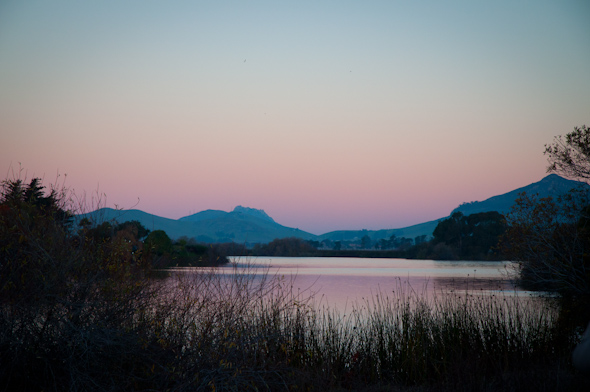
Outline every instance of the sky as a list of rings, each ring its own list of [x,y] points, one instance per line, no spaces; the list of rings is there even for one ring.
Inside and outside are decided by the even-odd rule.
[[[172,219],[209,209],[229,211],[238,205],[264,210],[279,223],[317,234],[338,230],[400,228],[444,217],[461,203],[486,199],[541,180],[546,174],[545,144],[581,125],[590,123],[590,2],[584,0],[492,1],[125,1],[0,1],[0,169],[4,178],[43,178],[45,184],[66,184],[89,209],[98,206],[133,208]]]

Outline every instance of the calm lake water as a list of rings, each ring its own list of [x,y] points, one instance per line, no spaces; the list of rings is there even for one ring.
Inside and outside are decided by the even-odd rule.
[[[450,292],[484,295],[533,295],[515,286],[509,275],[514,264],[510,262],[447,261],[392,259],[356,258],[247,257],[249,258],[233,257],[232,262],[239,268],[250,266],[252,273],[284,276],[287,279],[292,279],[292,285],[295,292],[314,295],[316,302],[341,309],[349,308],[353,305],[362,303],[378,293],[389,295],[394,291],[405,290],[412,290],[421,295],[443,295]],[[233,266],[224,266],[221,271],[232,272]]]

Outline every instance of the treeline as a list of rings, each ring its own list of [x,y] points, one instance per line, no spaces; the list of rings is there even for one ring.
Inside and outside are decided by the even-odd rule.
[[[440,222],[435,229],[431,240],[426,240],[426,236],[420,236],[413,240],[408,238],[392,236],[388,239],[371,240],[367,235],[360,240],[362,247],[344,247],[337,241],[331,249],[326,249],[326,243],[295,238],[277,239],[267,244],[257,244],[250,250],[241,249],[241,251],[253,256],[326,257],[375,257],[447,260],[501,260],[504,256],[497,247],[499,240],[507,229],[506,221],[503,215],[496,212],[485,212],[465,216],[460,212],[456,212],[450,217]]]
[[[165,231],[159,230],[150,231],[137,221],[128,221],[121,223],[114,221],[105,221],[97,224],[84,217],[77,225],[79,228],[76,233],[77,241],[96,241],[106,244],[113,242],[125,242],[130,257],[136,262],[147,261],[154,267],[161,268],[180,266],[212,266],[227,263],[228,259],[219,244],[206,245],[198,243],[193,239],[182,237],[177,240],[172,240]]]
[[[428,241],[409,247],[401,252],[404,258],[412,258],[442,260],[500,260],[506,257],[498,247],[499,240],[507,229],[505,217],[496,211],[473,214],[466,216],[459,212],[455,212],[448,218],[439,222],[433,233],[433,238]]]

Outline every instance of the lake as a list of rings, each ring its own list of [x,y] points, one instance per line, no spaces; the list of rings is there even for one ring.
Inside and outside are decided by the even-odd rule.
[[[250,267],[249,273],[260,274],[278,275],[290,280],[294,291],[300,293],[304,296],[313,295],[318,305],[327,305],[343,310],[349,309],[353,304],[361,304],[378,293],[389,295],[398,290],[412,290],[421,295],[443,295],[447,293],[466,293],[484,295],[530,296],[535,294],[523,290],[516,286],[509,275],[515,265],[510,262],[454,261],[415,260],[371,258],[275,257],[232,257],[232,266],[222,266],[219,272],[231,273],[234,267],[243,268]]]

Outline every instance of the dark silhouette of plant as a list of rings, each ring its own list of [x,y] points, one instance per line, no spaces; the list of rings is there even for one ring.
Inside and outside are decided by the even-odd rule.
[[[590,128],[584,125],[581,127],[574,127],[574,130],[564,136],[556,136],[552,144],[545,146],[545,153],[548,157],[549,165],[548,172],[555,172],[566,177],[586,181],[590,180]]]
[[[557,198],[540,198],[536,195],[521,194],[508,217],[509,230],[503,240],[503,249],[513,259],[520,262],[520,277],[523,283],[533,287],[551,290],[568,297],[577,296],[590,297],[590,259],[588,255],[590,248],[590,228],[589,224],[590,196],[587,190],[581,187]],[[590,180],[590,129],[584,125],[564,136],[557,136],[551,145],[546,145],[545,150],[549,163],[548,171],[587,181]]]
[[[34,178],[27,186],[20,180],[7,180],[3,182],[0,197],[0,377],[2,388],[13,390],[42,390],[52,386],[56,389],[123,389],[147,374],[145,368],[149,363],[141,338],[147,325],[133,324],[138,312],[147,311],[157,289],[148,278],[149,271],[134,256],[129,238],[124,235],[117,236],[93,235],[86,221],[77,233],[72,228],[72,214],[68,209],[67,190],[52,190],[47,196],[44,192],[39,180]],[[132,366],[123,373],[125,366]]]
[[[253,255],[275,256],[285,256],[289,257],[300,256],[307,256],[314,255],[317,249],[309,243],[309,242],[299,238],[293,237],[288,238],[276,239],[267,244],[257,244],[253,247],[252,252]]]
[[[434,258],[469,259],[483,260],[494,257],[493,253],[493,249],[497,244],[500,237],[506,229],[506,225],[504,217],[499,213],[495,211],[472,214],[467,216],[459,212],[455,212],[448,218],[439,222],[433,233],[433,254]]]
[[[557,198],[539,198],[535,195],[521,194],[507,217],[508,229],[501,243],[502,250],[510,259],[519,262],[519,278],[526,287],[557,292],[566,296],[590,296],[590,259],[588,255],[590,248],[590,228],[588,220],[588,210],[589,196],[587,192],[582,190],[573,190],[569,193]]]
[[[540,198],[536,195],[521,194],[507,218],[509,228],[501,243],[502,249],[510,258],[519,262],[518,277],[523,285],[530,288],[551,291],[559,294],[558,336],[562,336],[565,343],[573,345],[576,341],[571,339],[572,333],[576,328],[586,326],[590,312],[590,196],[586,187],[581,186],[557,198]],[[544,147],[549,162],[548,172],[555,172],[567,177],[588,182],[590,178],[590,129],[584,125],[565,135],[555,137],[553,143]]]
[[[146,249],[155,254],[159,256],[168,255],[172,252],[172,241],[165,231],[161,230],[155,230],[149,233],[149,234],[144,242]]]

